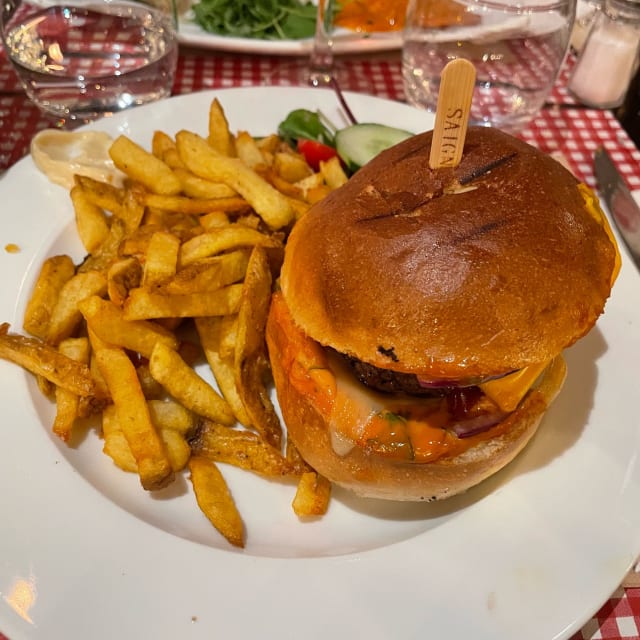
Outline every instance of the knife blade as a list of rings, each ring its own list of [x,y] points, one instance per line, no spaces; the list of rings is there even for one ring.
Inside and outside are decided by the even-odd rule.
[[[602,146],[595,151],[594,160],[595,173],[601,194],[611,214],[621,237],[636,265],[640,270],[640,208],[633,197],[624,180],[608,153]]]

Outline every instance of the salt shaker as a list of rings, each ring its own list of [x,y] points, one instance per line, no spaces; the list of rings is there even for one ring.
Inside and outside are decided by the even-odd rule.
[[[569,83],[569,88],[576,98],[586,105],[597,108],[613,108],[619,106],[623,101],[629,85],[638,65],[640,46],[640,0],[606,0],[598,14],[577,62]]]

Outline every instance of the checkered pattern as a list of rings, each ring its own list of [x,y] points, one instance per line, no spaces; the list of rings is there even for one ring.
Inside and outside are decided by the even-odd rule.
[[[561,152],[577,175],[591,186],[595,184],[592,165],[593,152],[601,144],[607,148],[632,189],[640,188],[640,153],[610,112],[578,108],[565,86],[571,66],[570,60],[555,86],[550,103],[520,136],[548,153]],[[292,59],[269,56],[245,56],[187,49],[181,52],[173,93],[180,94],[209,89],[266,84],[273,79],[276,83],[289,84],[295,83],[295,70],[293,66],[283,75],[283,65],[292,65]],[[27,153],[30,140],[37,131],[50,125],[27,100],[4,54],[0,51],[0,169],[10,166]],[[339,62],[344,68],[343,89],[403,101],[404,95],[398,55],[384,53],[364,57],[341,58]],[[640,588],[618,589],[572,640],[620,640],[640,637]],[[0,640],[7,640],[1,633]]]
[[[634,639],[640,638],[640,588],[626,589],[619,588],[611,597],[578,633],[571,637],[570,640],[611,640]]]

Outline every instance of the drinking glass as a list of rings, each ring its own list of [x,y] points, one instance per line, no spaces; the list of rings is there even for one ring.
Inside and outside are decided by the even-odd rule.
[[[173,0],[155,0],[150,4],[125,0],[44,0],[4,0],[0,17],[0,31],[7,54],[29,98],[46,114],[52,117],[59,126],[72,127],[127,108],[157,100],[170,94],[176,69],[178,50]]]
[[[277,84],[319,87],[332,87],[339,81],[344,69],[335,59],[334,52],[334,45],[335,17],[339,9],[337,0],[317,0],[317,8],[316,27],[310,53],[304,60],[300,60],[287,64],[280,65],[277,70],[267,76],[264,80],[264,84]]]
[[[541,108],[548,97],[564,60],[569,45],[576,7],[576,0],[524,0],[517,2],[510,0],[409,0],[403,37],[402,70],[406,99],[411,104],[435,113],[437,105],[441,71],[450,59],[467,58],[475,65],[477,73],[469,123],[473,125],[494,126],[513,133],[522,129]]]
[[[312,47],[308,63],[308,68],[302,72],[306,74],[306,82],[312,86],[329,86],[333,79],[335,65],[333,47],[333,21],[335,9],[335,0],[318,0],[316,26]]]

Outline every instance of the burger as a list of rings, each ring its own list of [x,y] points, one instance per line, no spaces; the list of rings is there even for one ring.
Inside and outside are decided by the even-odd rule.
[[[396,500],[438,500],[463,492],[505,467],[527,445],[563,384],[566,370],[562,352],[592,329],[603,309],[620,265],[614,237],[593,193],[555,160],[517,138],[492,128],[468,128],[462,160],[456,168],[428,168],[432,132],[416,135],[381,153],[297,222],[288,239],[278,290],[273,296],[266,333],[275,386],[288,435],[308,464],[328,479],[363,496]]]

